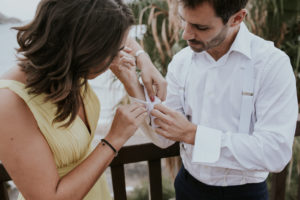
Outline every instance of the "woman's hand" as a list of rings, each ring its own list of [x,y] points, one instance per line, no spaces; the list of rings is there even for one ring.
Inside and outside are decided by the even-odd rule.
[[[130,48],[126,47],[125,46],[124,50],[120,51],[119,55],[116,57],[110,66],[111,71],[115,74],[118,79],[124,84],[125,88],[129,87],[130,86],[134,83],[134,84],[138,83],[138,78],[136,72],[136,67],[135,58],[130,54],[132,50]]]
[[[152,62],[150,57],[145,53],[141,53],[136,59],[136,63],[137,67],[141,70],[141,76],[145,87],[151,100],[154,101],[154,96],[156,96],[163,101],[166,99],[167,91],[167,82],[156,68]],[[136,52],[143,49],[142,48],[133,38],[129,37],[128,37],[126,45],[132,49],[132,54],[135,55],[135,51]]]
[[[147,111],[144,105],[136,103],[132,103],[134,104],[120,106],[116,111],[116,113],[109,132],[106,138],[118,151],[124,144],[136,131],[141,123],[143,122],[147,115]]]
[[[167,91],[167,82],[153,64],[148,55],[145,55],[147,56],[143,58],[141,54],[138,58],[138,60],[145,59],[142,61],[137,61],[138,65],[141,70],[141,76],[145,87],[152,102],[153,100],[154,102],[154,96],[156,96],[163,101],[166,99]]]
[[[111,70],[123,84],[128,94],[132,97],[139,98],[137,99],[145,100],[145,97],[143,88],[138,79],[136,72],[135,58],[130,54],[132,49],[125,47],[125,49],[121,51],[117,58],[113,62],[110,67]]]

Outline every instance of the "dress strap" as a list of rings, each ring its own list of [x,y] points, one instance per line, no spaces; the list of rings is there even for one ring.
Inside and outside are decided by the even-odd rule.
[[[28,94],[26,89],[25,88],[25,84],[22,83],[18,81],[12,80],[0,80],[0,88],[6,89],[5,88],[10,90],[14,92],[19,96],[27,103],[29,102],[32,97]]]

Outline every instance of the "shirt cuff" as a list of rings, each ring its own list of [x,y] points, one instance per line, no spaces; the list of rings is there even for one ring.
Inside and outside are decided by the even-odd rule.
[[[221,148],[222,132],[216,129],[214,129],[206,127],[199,125],[196,132],[194,150],[193,148],[192,162],[197,163],[214,163],[218,161],[219,160]]]
[[[150,114],[150,113],[154,108],[155,105],[161,103],[161,100],[157,97],[155,95],[155,99],[154,102],[151,102],[151,101],[148,94],[146,89],[145,88],[144,86],[144,90],[146,101],[141,100],[130,96],[130,98],[129,96],[131,102],[135,102],[140,103],[145,105],[149,116],[150,116],[150,123],[152,128],[154,129],[158,127],[159,126],[155,125],[154,121],[155,117]]]

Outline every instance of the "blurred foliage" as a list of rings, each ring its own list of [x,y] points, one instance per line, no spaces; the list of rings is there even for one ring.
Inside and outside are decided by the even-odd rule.
[[[164,76],[167,71],[167,65],[171,60],[173,55],[186,46],[186,42],[181,39],[181,33],[180,20],[177,14],[177,10],[178,6],[177,0],[134,0],[130,5],[133,11],[138,24],[142,24],[147,26],[147,31],[144,36],[140,43],[145,50],[150,56],[152,60],[155,65]]]
[[[140,185],[142,186],[135,188],[133,192],[128,196],[128,200],[145,200],[150,199],[149,196],[148,188],[149,184],[145,181]],[[169,200],[175,197],[175,193],[173,185],[173,181],[172,181],[169,179],[164,177],[162,178],[163,192],[163,200]]]
[[[289,55],[297,80],[298,95],[298,99],[300,99],[300,78],[299,74],[300,60],[300,0],[250,0],[248,6],[249,14],[247,18],[246,22],[251,31],[252,32],[262,37],[263,38],[274,42],[275,46],[281,49]]]
[[[250,0],[248,7],[249,13],[246,22],[251,31],[256,34],[267,40],[274,41],[275,46],[287,53],[290,58],[295,74],[297,82],[298,98],[300,100],[300,78],[299,74],[300,60],[300,0]],[[293,156],[288,168],[288,173],[286,193],[286,200],[295,200],[297,196],[298,186],[300,184],[297,177],[300,175],[300,138],[295,138],[293,149]],[[269,177],[267,181],[271,182],[271,177]]]
[[[177,14],[178,2],[177,0],[134,0],[130,5],[133,11],[137,21],[137,24],[143,24],[147,26],[147,31],[140,43],[150,55],[154,63],[165,76],[167,70],[167,66],[173,55],[186,46],[186,42],[180,38],[182,32],[180,24],[180,20]],[[249,14],[246,19],[246,23],[252,32],[268,40],[274,41],[276,46],[284,51],[290,56],[292,64],[296,74],[298,74],[300,65],[300,0],[249,0],[248,8]]]
[[[286,185],[285,200],[295,200],[297,199],[299,183],[298,178],[299,173],[300,169],[300,157],[295,155],[299,155],[300,153],[300,138],[298,137],[296,138],[295,139],[294,148],[293,153],[294,151],[294,155],[291,160],[291,161],[288,166],[288,173],[286,181]],[[273,174],[271,173],[268,177],[267,181],[268,185],[269,194],[271,194],[270,191],[271,191],[272,179]]]

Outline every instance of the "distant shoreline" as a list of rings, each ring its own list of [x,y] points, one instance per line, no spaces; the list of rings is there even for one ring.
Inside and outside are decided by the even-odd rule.
[[[0,13],[0,25],[5,24],[22,23],[20,22],[23,22],[19,19],[14,17],[6,17],[4,14]]]

